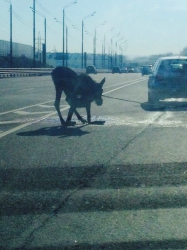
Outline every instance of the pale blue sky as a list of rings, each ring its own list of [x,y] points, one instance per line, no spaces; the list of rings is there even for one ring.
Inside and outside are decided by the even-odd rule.
[[[106,37],[106,44],[105,49],[107,54],[111,44],[111,39],[113,36],[113,47],[117,41],[117,44],[122,46],[124,55],[136,55],[141,56],[171,52],[176,54],[180,52],[183,48],[187,46],[187,0],[77,0],[76,4],[72,5],[65,9],[65,18],[68,29],[68,52],[81,52],[81,27],[82,19],[95,11],[95,15],[84,20],[85,28],[89,33],[84,33],[84,52],[93,53],[93,40],[95,29],[97,30],[97,53],[101,53],[104,36]],[[71,0],[36,0],[36,10],[46,16],[47,22],[47,50],[52,52],[55,48],[57,52],[62,52],[62,17],[63,7],[72,2]],[[33,41],[33,14],[30,8],[33,4],[33,0],[11,0],[14,13],[13,18],[13,41],[16,42],[32,45]],[[0,7],[1,11],[0,20],[0,40],[9,40],[9,0],[0,0]],[[36,14],[36,38],[41,32],[41,37],[44,38],[44,25],[43,19],[40,15]],[[56,22],[53,18],[57,18],[61,23]]]

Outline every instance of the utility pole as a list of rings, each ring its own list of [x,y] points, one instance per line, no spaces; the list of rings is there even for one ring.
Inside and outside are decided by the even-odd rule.
[[[93,41],[93,48],[94,46],[93,55],[93,65],[96,66],[96,27],[95,29],[95,33]]]
[[[36,63],[35,54],[35,0],[33,0],[33,68],[35,68],[35,61]]]
[[[66,66],[68,66],[68,29],[66,25]]]
[[[82,19],[82,43],[81,47],[82,51],[81,56],[81,67],[83,70],[83,60],[84,62],[83,53],[83,37],[84,27],[84,23]]]
[[[64,54],[65,42],[65,35],[64,37],[65,30],[64,32],[65,26],[64,20],[65,18],[65,12],[63,8],[63,59],[62,57],[63,64],[62,64],[64,67],[64,56],[65,52]]]
[[[42,49],[43,53],[43,66],[46,67],[46,17],[44,20],[44,38],[43,51]]]
[[[77,2],[77,0],[74,1],[68,4],[63,7],[63,23],[62,21],[63,25],[63,52],[62,65],[65,66],[65,9],[71,6],[72,5],[76,4]],[[67,65],[67,62],[66,63]]]
[[[10,65],[11,69],[13,65],[12,54],[12,5],[10,2]]]
[[[34,13],[36,13],[43,17],[44,17],[44,43],[42,45],[42,51],[43,65],[45,68],[46,64],[46,19],[45,15],[44,15],[41,13],[37,11],[33,8],[35,4],[33,1],[33,7],[30,7],[33,13],[33,67],[35,64],[35,59],[34,55],[35,53],[35,40],[37,39],[34,39],[35,35],[35,17]]]
[[[87,16],[82,19],[82,47],[81,45],[82,52],[81,65],[83,70],[84,65],[83,60],[84,62],[84,55],[83,57],[84,49],[84,38],[83,34],[84,30],[84,20],[88,18],[93,16],[96,12],[93,12],[93,13]]]

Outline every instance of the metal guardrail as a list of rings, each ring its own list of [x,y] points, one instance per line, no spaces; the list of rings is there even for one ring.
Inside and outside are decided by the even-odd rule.
[[[16,77],[22,77],[37,76],[50,75],[52,71],[55,68],[0,68],[0,80],[1,78]],[[110,71],[106,69],[97,69],[97,72],[100,73],[109,73]],[[74,72],[81,73],[85,73],[85,69],[76,69],[78,68],[72,70],[76,71]]]
[[[40,76],[44,75],[51,74],[52,68],[0,68],[0,78],[14,77],[29,76]]]

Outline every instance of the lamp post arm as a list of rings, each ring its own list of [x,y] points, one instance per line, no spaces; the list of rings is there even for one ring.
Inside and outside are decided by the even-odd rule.
[[[95,10],[94,12],[87,16],[82,19],[83,21],[88,18],[92,16],[97,12]]]
[[[72,5],[77,3],[77,1],[74,1],[64,6],[63,9],[65,9]]]

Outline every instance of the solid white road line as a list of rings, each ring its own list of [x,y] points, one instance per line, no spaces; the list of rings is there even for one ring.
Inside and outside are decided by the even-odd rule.
[[[56,114],[56,111],[52,112],[49,113],[49,114],[39,118],[33,121],[28,122],[18,126],[12,129],[6,131],[0,134],[0,138],[4,137],[5,136],[21,129],[30,125],[38,122],[47,118]],[[70,107],[66,107],[66,108],[60,110],[62,111],[66,110]]]
[[[23,107],[24,108],[19,108],[17,109],[4,112],[0,113],[0,115],[2,115],[14,112],[28,108],[37,107],[35,106],[46,104],[52,102],[54,102],[54,100],[49,101],[45,102],[32,105]]]
[[[49,103],[54,102],[54,100],[52,100],[50,101],[44,102],[28,106],[27,106],[20,108],[12,110],[7,111],[0,113],[0,115],[8,114],[9,113],[13,112],[17,112],[17,111],[25,109],[34,107],[38,106],[42,106]],[[138,82],[136,81],[142,81],[146,79],[145,77],[143,78],[137,79],[126,82],[118,83],[111,86],[108,86],[103,89],[109,88],[113,88],[112,87],[128,83],[130,83],[130,85],[136,83]],[[103,93],[106,94],[115,90],[118,90],[116,89],[112,90],[108,92]],[[126,85],[121,87],[122,88],[126,86],[129,86],[129,84]],[[64,98],[66,97],[62,98],[60,99],[62,100],[66,99]],[[52,105],[48,106],[51,107],[51,106]]]
[[[37,119],[33,121],[28,122],[24,124],[18,126],[12,129],[6,131],[0,134],[0,138],[4,137],[5,136],[15,132],[21,129],[33,124],[50,117],[56,114],[56,111],[52,112],[49,113],[49,114]],[[109,93],[125,87],[127,87],[134,84],[138,83],[145,80],[146,79],[140,79],[133,81],[134,82],[128,84],[114,89],[106,92],[102,94],[107,94]],[[70,107],[68,106],[60,110],[63,111],[64,111],[68,109]],[[41,104],[45,104],[50,102],[52,101],[47,101],[49,102],[39,103]],[[22,108],[18,109],[14,110],[14,111],[14,112],[19,110],[21,110],[24,108]],[[33,107],[39,105],[37,104],[38,105],[32,105],[28,107]],[[4,113],[8,113],[13,112],[13,111],[12,109],[12,111],[6,112]]]

